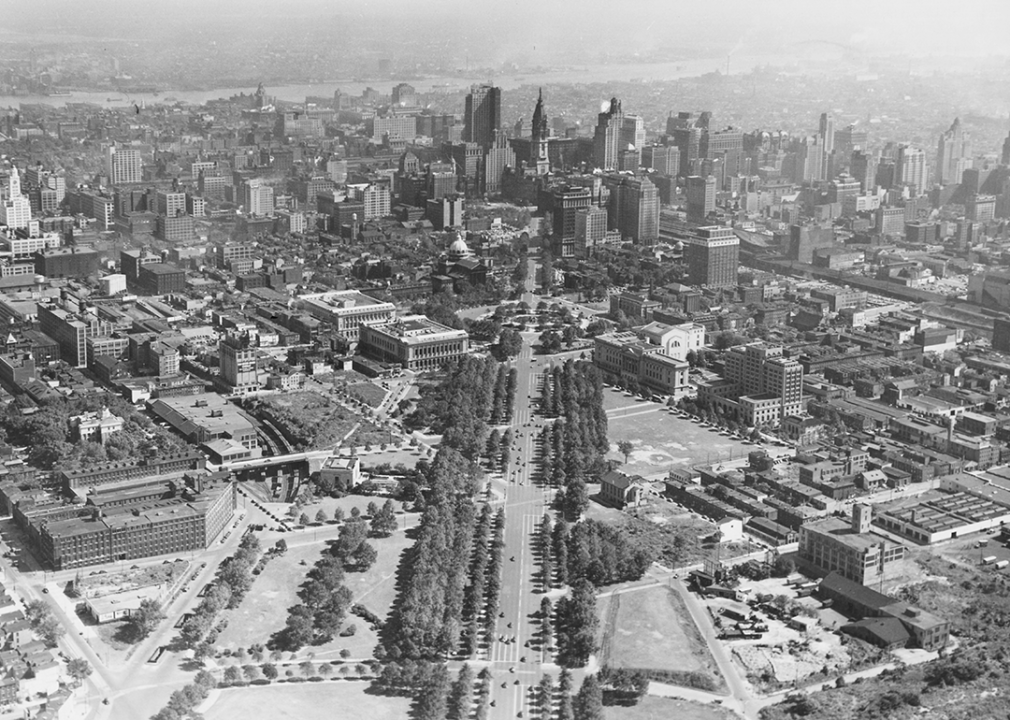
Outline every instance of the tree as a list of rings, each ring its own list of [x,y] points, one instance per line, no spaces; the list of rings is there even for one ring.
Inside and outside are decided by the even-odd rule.
[[[155,601],[151,599],[145,599],[140,604],[139,608],[131,614],[128,622],[138,640],[146,637],[157,628],[158,624],[166,617],[159,604]]]
[[[634,448],[633,442],[629,440],[622,440],[617,443],[618,451],[624,455],[625,460],[624,461],[626,465],[630,455]]]
[[[557,333],[552,330],[546,330],[539,336],[539,340],[542,354],[551,354],[559,352],[562,348],[562,343],[561,338]]]
[[[243,667],[243,673],[247,680],[251,681],[256,679],[260,676],[260,671],[258,666],[252,664],[248,664]]]
[[[596,675],[587,675],[584,679],[579,691],[573,702],[574,716],[580,720],[604,720],[603,701],[602,689]]]
[[[80,682],[87,678],[93,672],[93,668],[87,660],[83,658],[72,658],[67,665],[67,672],[69,676],[77,682]]]
[[[297,605],[290,609],[283,633],[284,643],[287,648],[296,650],[309,643],[314,637],[314,625],[312,611],[304,605]]]
[[[308,525],[310,522],[309,516],[305,513],[301,513],[298,519],[298,524],[304,526]]]
[[[314,664],[310,661],[306,660],[299,665],[299,671],[303,676],[308,677],[312,676],[315,672],[315,668]]]
[[[573,699],[571,693],[573,685],[573,679],[571,673],[567,668],[563,668],[559,682],[559,691],[560,699],[558,711],[558,720],[574,720]]]
[[[264,677],[270,680],[277,678],[279,673],[276,666],[272,663],[266,663],[261,666],[261,670]]]
[[[65,629],[56,618],[50,615],[43,620],[36,629],[36,631],[45,643],[47,647],[52,648],[56,647],[60,638],[66,633]]]
[[[240,670],[237,666],[229,666],[225,669],[223,678],[225,683],[230,684],[236,684],[242,681],[242,674]]]
[[[333,516],[333,520],[335,523],[339,523],[343,522],[344,518],[344,512],[340,507],[336,507],[334,511]]]
[[[373,518],[378,511],[378,506],[374,501],[370,501],[366,508],[366,515]]]
[[[498,342],[490,348],[493,356],[500,361],[504,361],[517,356],[521,352],[523,345],[523,340],[521,334],[516,330],[512,328],[504,328],[499,335]]]
[[[286,552],[288,548],[287,544],[285,539],[281,538],[275,544],[275,548],[277,552],[282,554]]]
[[[319,509],[315,516],[315,522],[321,524],[327,522],[328,518],[327,514],[323,509]]]
[[[369,542],[362,542],[354,553],[353,557],[355,564],[359,570],[367,571],[376,560],[378,555],[376,550]]]
[[[351,518],[355,520],[359,518],[361,514],[360,510],[357,506],[353,506],[350,513]]]
[[[387,499],[383,505],[372,517],[370,528],[372,534],[381,537],[389,537],[396,529],[397,522],[392,501]]]

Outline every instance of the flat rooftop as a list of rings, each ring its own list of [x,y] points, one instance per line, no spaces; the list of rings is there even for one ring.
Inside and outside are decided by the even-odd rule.
[[[422,315],[403,316],[393,322],[369,324],[370,329],[399,340],[409,345],[440,339],[458,339],[467,337],[467,333],[463,330],[457,330],[433,321]]]
[[[366,307],[373,308],[394,309],[394,304],[382,301],[356,290],[345,290],[303,295],[297,297],[299,301],[307,304],[312,307],[323,309],[329,312],[349,311],[358,308]]]
[[[819,520],[815,520],[803,526],[824,535],[830,535],[851,548],[865,551],[879,548],[882,544],[887,548],[897,547],[897,544],[881,536],[870,533],[856,533],[852,530],[850,521],[834,517],[830,517]]]

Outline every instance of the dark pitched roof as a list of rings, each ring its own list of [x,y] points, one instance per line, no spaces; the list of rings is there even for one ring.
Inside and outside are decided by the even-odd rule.
[[[835,571],[831,571],[821,582],[818,589],[831,591],[867,608],[880,609],[895,602],[894,599],[844,577]]]
[[[850,628],[860,628],[877,638],[885,645],[902,644],[909,642],[910,635],[899,619],[892,617],[868,618],[846,625],[841,629],[846,630]]]

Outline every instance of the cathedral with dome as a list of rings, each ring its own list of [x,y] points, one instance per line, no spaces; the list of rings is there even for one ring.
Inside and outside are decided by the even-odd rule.
[[[463,292],[468,286],[483,285],[487,282],[491,259],[476,257],[467,244],[461,232],[457,232],[455,238],[449,246],[446,252],[437,262],[431,277],[432,281],[432,288],[433,292],[449,291],[457,293]]]

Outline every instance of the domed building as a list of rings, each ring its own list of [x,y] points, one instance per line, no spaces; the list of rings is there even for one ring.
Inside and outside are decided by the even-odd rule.
[[[431,278],[433,292],[439,292],[445,290],[450,290],[457,293],[462,292],[468,285],[485,285],[492,260],[488,258],[477,258],[470,249],[463,237],[462,232],[457,232],[455,240],[450,244],[446,253],[437,263]]]
[[[457,232],[457,238],[450,245],[447,254],[447,260],[451,263],[456,263],[472,256],[472,253],[465,241],[461,232]]]

